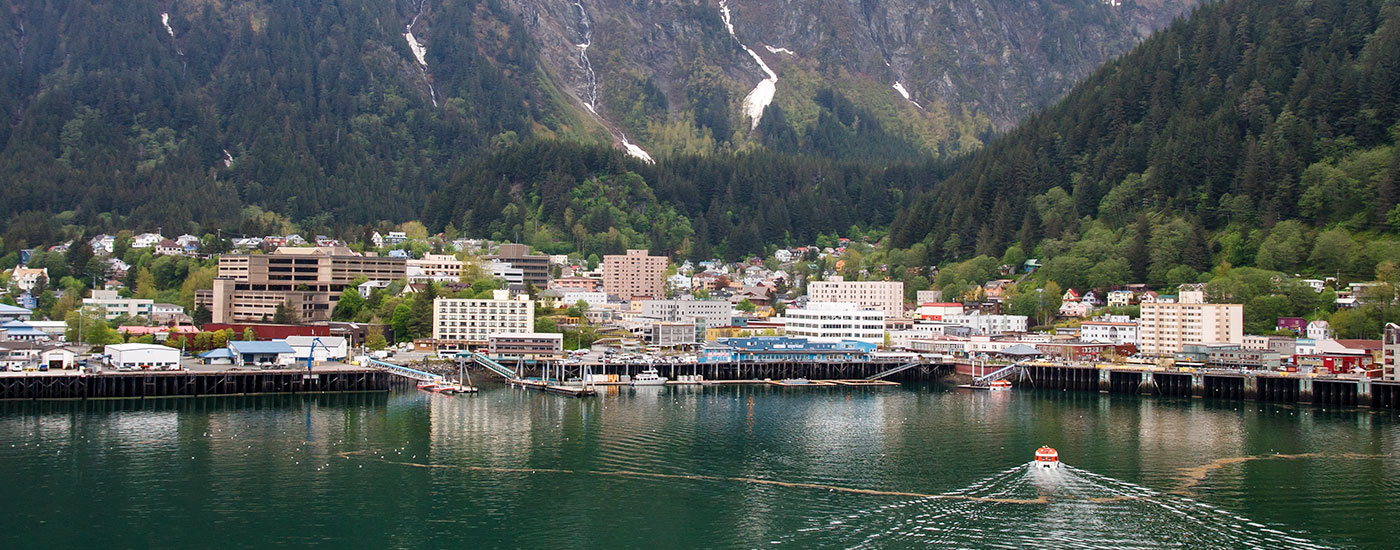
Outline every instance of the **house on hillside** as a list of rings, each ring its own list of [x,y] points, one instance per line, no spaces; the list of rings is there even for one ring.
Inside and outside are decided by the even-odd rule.
[[[175,241],[167,239],[158,242],[154,248],[154,255],[161,256],[177,256],[185,254],[184,248]]]
[[[16,267],[11,274],[11,280],[16,287],[22,291],[32,291],[41,277],[48,282],[48,273],[47,268],[42,268],[36,269],[24,267]]]
[[[160,233],[141,233],[132,238],[131,248],[151,248],[157,245],[161,241],[165,239]]]
[[[1085,318],[1089,316],[1092,311],[1092,306],[1081,301],[1070,302],[1066,301],[1061,304],[1059,311],[1059,316],[1067,318]]]
[[[1131,304],[1134,297],[1132,291],[1126,290],[1116,290],[1107,292],[1107,303],[1108,307],[1127,307]]]
[[[1068,288],[1062,296],[1062,302],[1080,302],[1081,296],[1079,292],[1072,288]]]

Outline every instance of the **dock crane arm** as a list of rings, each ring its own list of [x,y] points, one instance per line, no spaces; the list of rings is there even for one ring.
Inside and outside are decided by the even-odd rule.
[[[331,351],[318,337],[313,339],[308,350],[307,363],[307,370],[309,374],[311,372],[314,359],[314,354],[315,350],[318,345],[327,352],[328,358],[330,357]]]

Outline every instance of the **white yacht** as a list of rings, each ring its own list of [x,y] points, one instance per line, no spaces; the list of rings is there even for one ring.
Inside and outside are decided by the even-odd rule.
[[[633,386],[661,386],[666,384],[668,378],[660,376],[658,371],[654,368],[650,368],[634,376],[629,383]]]

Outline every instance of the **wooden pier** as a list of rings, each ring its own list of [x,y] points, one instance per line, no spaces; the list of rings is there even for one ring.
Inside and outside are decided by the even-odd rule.
[[[806,378],[810,380],[854,380],[865,379],[902,366],[902,361],[861,361],[857,362],[729,362],[694,364],[598,363],[583,365],[566,365],[562,370],[564,376],[582,376],[583,366],[592,374],[616,374],[632,377],[648,369],[655,368],[660,375],[674,381],[681,375],[701,375],[705,383],[737,381],[758,381]],[[936,381],[952,372],[953,364],[924,363],[895,373],[884,379],[895,382]],[[542,376],[542,370],[539,366],[521,365],[520,376]],[[559,372],[559,366],[550,366],[552,371]]]
[[[0,376],[0,399],[132,399],[234,395],[389,391],[393,382],[389,373],[370,369],[348,367],[343,369],[319,368],[309,373],[305,370],[222,371],[118,372],[96,374],[82,373],[30,373]]]
[[[1276,402],[1370,408],[1400,409],[1400,382],[1361,378],[1304,375],[1267,371],[1187,370],[1097,365],[1027,365],[1026,369],[1029,379],[1017,382],[1018,386],[1040,388],[1091,391],[1112,394],[1154,395],[1211,399]]]

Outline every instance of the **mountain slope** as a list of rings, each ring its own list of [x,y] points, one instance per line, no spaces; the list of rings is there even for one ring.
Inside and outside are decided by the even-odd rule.
[[[415,7],[351,0],[309,3],[281,0],[266,2],[45,2],[16,1],[0,12],[0,28],[9,30],[19,56],[0,56],[0,73],[6,81],[0,99],[11,124],[0,126],[0,171],[10,183],[0,217],[30,210],[53,212],[76,210],[77,222],[96,226],[98,214],[110,213],[183,230],[193,221],[218,225],[238,222],[243,204],[261,205],[297,220],[324,215],[338,220],[409,219],[418,216],[423,198],[458,157],[522,135],[576,134],[591,140],[597,124],[580,117],[546,85],[533,46],[513,15],[487,2],[465,1],[439,3],[423,70],[405,37],[405,26],[416,17]]]
[[[659,154],[698,149],[697,141],[710,140],[737,148],[745,144],[757,125],[759,141],[776,148],[831,155],[821,136],[837,118],[850,127],[852,117],[840,116],[816,97],[826,89],[848,97],[889,135],[898,136],[912,152],[900,158],[972,150],[995,128],[1008,129],[1022,117],[1064,93],[1074,82],[1196,4],[1194,0],[1128,1],[1115,6],[1099,0],[1049,0],[1034,2],[1004,0],[919,2],[896,0],[770,2],[749,0],[674,2],[504,0],[517,12],[540,44],[541,58],[569,94],[621,132]],[[774,108],[782,110],[780,127],[758,126]]]
[[[1165,268],[1146,273],[1148,261],[1141,251],[1109,249],[1099,260],[1117,259],[1158,283],[1166,282],[1165,267],[1184,262],[1182,249],[1200,250],[1189,263],[1199,272],[1220,261],[1285,270],[1305,268],[1364,276],[1382,259],[1400,260],[1391,248],[1363,251],[1347,234],[1391,235],[1400,221],[1396,208],[1400,153],[1395,146],[1400,97],[1400,8],[1387,1],[1325,0],[1304,3],[1230,0],[1199,9],[1085,80],[1057,105],[1031,118],[969,159],[960,170],[903,209],[892,227],[893,244],[904,248],[918,242],[944,260],[996,253],[1019,241],[1021,250],[1053,256],[1097,235],[1116,242],[1187,243],[1159,262]],[[1329,252],[1314,250],[1315,229],[1331,228],[1355,249],[1356,265],[1328,265]]]
[[[714,156],[731,162],[762,146],[781,153],[879,165],[973,150],[998,126],[1007,125],[1196,0],[1144,0],[1115,7],[1096,0],[942,2],[927,4],[901,0],[766,2],[469,0],[332,0],[310,3],[287,0],[222,0],[131,2],[12,0],[0,9],[0,35],[15,54],[0,56],[0,106],[9,124],[0,125],[0,178],[8,184],[0,213],[9,249],[33,241],[59,224],[101,230],[138,226],[180,231],[231,230],[269,210],[307,227],[326,228],[419,218],[436,190],[482,158],[535,138],[623,145],[637,157]],[[843,223],[884,224],[887,212],[842,216]],[[725,180],[720,196],[747,182]],[[664,184],[656,185],[658,200],[670,200]],[[901,182],[884,192],[914,189]],[[689,205],[690,216],[710,207]]]

